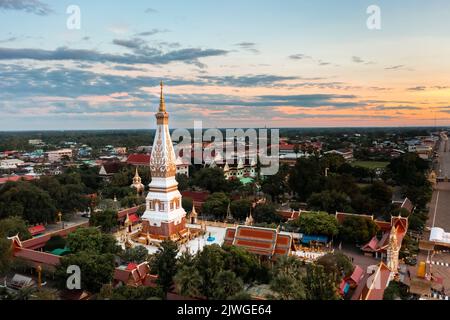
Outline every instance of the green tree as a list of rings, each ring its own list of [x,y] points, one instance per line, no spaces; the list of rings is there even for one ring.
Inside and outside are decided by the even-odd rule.
[[[31,235],[28,230],[27,226],[25,222],[22,218],[15,216],[12,217],[0,220],[0,235],[2,238],[11,237],[16,235],[20,236],[19,237],[22,241],[27,240],[31,238]]]
[[[213,280],[212,298],[216,300],[225,300],[243,291],[244,286],[243,281],[239,278],[238,278],[234,272],[227,270],[222,270],[217,274]]]
[[[113,229],[118,226],[117,213],[117,211],[111,210],[103,210],[105,211],[96,212],[91,215],[90,222],[91,225],[100,227],[103,232],[109,232]]]
[[[189,181],[190,183],[189,177],[188,177],[184,174],[177,174],[176,176],[176,180],[178,183],[178,188],[180,191],[181,192],[187,190],[189,187]]]
[[[182,205],[183,209],[187,212],[191,212],[191,211],[193,207],[193,199],[189,197],[183,197],[182,200]]]
[[[184,266],[179,269],[174,278],[174,280],[176,291],[179,294],[186,297],[201,297],[201,290],[203,281],[198,270],[193,266]]]
[[[309,235],[324,235],[332,237],[338,235],[338,226],[337,221],[334,216],[329,214],[325,212],[306,212],[301,214],[299,218],[290,223],[292,225],[298,228],[300,232]]]
[[[225,193],[219,192],[221,193],[214,193],[208,197],[206,201],[203,203],[202,208],[202,214],[209,215],[211,215],[218,219],[222,220],[224,219],[226,215],[229,202],[229,198],[227,197]]]
[[[224,254],[224,269],[229,270],[240,276],[246,283],[256,280],[260,272],[262,272],[258,270],[261,268],[259,262],[258,257],[244,249],[239,247],[233,246],[223,246]]]
[[[202,279],[202,284],[201,293],[208,299],[213,297],[213,291],[214,285],[213,281],[218,273],[224,269],[224,250],[219,246],[215,244],[208,246],[204,247],[202,251],[195,256],[195,264],[198,271]]]
[[[318,300],[322,301],[331,300],[340,300],[341,298],[339,295],[337,285],[335,280],[336,276],[333,274],[327,273],[322,265],[316,264],[307,265],[306,271],[306,275],[303,280],[304,280],[306,291],[306,298],[309,300]]]
[[[278,202],[283,195],[288,191],[289,186],[287,180],[288,168],[284,166],[281,166],[278,172],[274,175],[267,176],[263,181],[261,187],[262,191],[266,194],[270,195],[272,202]]]
[[[317,260],[317,264],[324,266],[324,271],[327,273],[336,275],[336,282],[341,282],[342,278],[351,274],[353,270],[353,265],[351,261],[347,256],[342,253],[330,253],[325,255],[321,257]]]
[[[301,261],[294,257],[282,257],[277,259],[273,272],[273,277],[270,283],[270,288],[275,294],[274,298],[282,300],[304,300],[306,296],[305,287],[303,280],[305,272],[304,267]]]
[[[246,199],[242,199],[240,200],[232,201],[230,207],[232,213],[234,218],[241,221],[245,220],[249,215],[252,205],[251,201],[250,201]]]
[[[277,223],[281,222],[282,218],[276,213],[276,207],[272,204],[260,204],[256,206],[253,215],[253,217],[257,223]]]
[[[330,214],[334,214],[337,212],[347,212],[351,210],[350,199],[345,193],[334,190],[331,191],[327,190],[320,193],[313,193],[309,198],[307,202],[308,206],[311,210],[322,211],[328,212]]]
[[[112,282],[114,270],[115,269],[114,262],[114,255],[109,253],[103,254],[99,254],[95,252],[88,252],[82,251],[61,258],[61,262],[55,272],[55,279],[57,282],[60,289],[66,289],[67,273],[67,268],[72,265],[80,266],[81,272],[81,288],[90,292],[95,293],[99,292],[103,285]]]
[[[375,236],[378,231],[377,225],[371,220],[363,217],[353,216],[348,216],[339,227],[339,235],[340,239],[346,242],[351,243],[357,243],[362,244],[366,243]]]
[[[177,272],[177,266],[176,259],[178,252],[178,248],[177,244],[171,241],[163,241],[157,253],[156,253],[151,261],[151,268],[158,276],[157,282],[166,295],[173,283],[173,278]]]
[[[227,181],[224,176],[223,170],[219,168],[203,168],[194,173],[193,180],[193,185],[200,187],[207,190],[212,193],[223,192],[227,191]]]
[[[148,257],[148,252],[146,248],[142,246],[137,246],[132,248],[128,248],[121,253],[121,258],[125,261],[129,263],[133,262],[138,264],[147,261]]]
[[[66,244],[66,239],[62,237],[59,235],[53,235],[46,243],[44,247],[44,251],[49,252],[50,252],[56,249],[61,249],[65,248]]]
[[[159,300],[162,296],[162,291],[158,288],[154,288],[145,286],[137,287],[123,286],[116,288],[111,288],[107,285],[102,287],[99,295],[99,299],[102,300],[106,299],[111,300],[117,301],[126,300],[130,301],[149,300]]]
[[[47,192],[28,182],[22,181],[18,182],[7,182],[0,190],[0,218],[15,216],[21,216],[25,220],[32,224],[39,223],[54,222],[56,218],[56,213],[57,211],[53,201]]]
[[[116,254],[120,252],[121,248],[117,245],[116,240],[113,236],[108,234],[104,234],[96,228],[80,228],[75,231],[69,234],[67,240],[67,247],[74,253],[81,252],[83,251],[92,253],[97,254],[107,253]]]
[[[311,157],[307,158],[302,158],[298,159],[296,165],[291,170],[289,174],[288,182],[291,189],[297,196],[301,201],[306,201],[310,197],[312,193],[319,192],[322,188],[324,184],[324,178],[322,175],[321,168],[317,157]]]

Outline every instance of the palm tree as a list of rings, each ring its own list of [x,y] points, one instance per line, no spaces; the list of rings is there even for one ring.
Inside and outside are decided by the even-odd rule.
[[[178,271],[174,278],[174,281],[177,293],[183,296],[190,297],[197,297],[201,296],[201,289],[203,281],[198,271],[195,267],[191,266],[185,266]]]

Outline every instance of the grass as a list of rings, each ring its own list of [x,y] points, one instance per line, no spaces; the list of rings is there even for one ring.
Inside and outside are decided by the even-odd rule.
[[[375,161],[354,161],[353,163],[352,161],[352,166],[359,167],[361,167],[369,169],[383,169],[387,167],[388,164],[389,166],[389,162]]]

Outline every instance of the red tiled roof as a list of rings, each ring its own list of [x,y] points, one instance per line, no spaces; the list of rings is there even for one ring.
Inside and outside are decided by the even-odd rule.
[[[402,202],[401,208],[405,208],[410,213],[412,213],[414,209],[414,206],[411,201],[407,198],[406,197],[403,203]]]
[[[81,227],[84,227],[89,225],[89,221],[85,223],[73,226],[63,229],[48,233],[42,236],[33,238],[22,242],[23,247],[29,249],[34,249],[32,250],[43,248],[47,242],[52,236],[59,235],[65,238],[68,234]]]
[[[382,262],[381,262],[373,277],[367,283],[363,282],[359,284],[364,286],[361,295],[358,299],[365,300],[383,300],[384,292],[388,285],[390,278],[391,272],[387,266]]]
[[[352,274],[349,279],[353,281],[356,285],[359,284],[360,281],[364,275],[364,271],[361,267],[357,265],[354,270]]]
[[[130,154],[127,159],[127,164],[142,166],[149,166],[150,164],[150,155],[148,154]]]
[[[39,251],[32,250],[24,248],[15,248],[14,253],[14,257],[18,257],[32,262],[34,263],[41,264],[41,263],[49,266],[54,266],[52,267],[59,265],[60,261],[60,257],[56,255],[51,254]]]
[[[140,218],[135,214],[130,214],[132,215],[129,215],[130,222],[134,224],[135,223],[139,222]]]
[[[370,241],[370,242],[365,245],[361,248],[364,251],[376,251],[377,249],[378,240],[376,236],[374,236]]]
[[[42,225],[39,225],[35,226],[28,228],[28,230],[32,236],[33,236],[44,233],[46,230],[44,226]]]
[[[377,225],[380,230],[385,231],[390,231],[392,227],[390,222],[376,220],[374,221],[376,225]]]
[[[129,263],[126,269],[127,271],[131,271],[137,268],[137,264],[135,263]]]
[[[0,178],[0,185],[9,182],[16,182],[21,180],[28,181],[34,180],[35,178],[34,176],[26,175],[24,176],[12,176]]]
[[[123,166],[123,164],[119,162],[105,162],[107,163],[103,163],[102,166],[104,169],[107,175],[111,175],[119,172]]]
[[[209,192],[203,191],[183,191],[181,193],[183,197],[187,197],[191,198],[194,202],[201,203],[205,202],[209,196],[210,195]]]
[[[127,215],[132,216],[130,215],[136,214],[139,208],[139,206],[134,207],[130,208],[129,208],[118,212],[118,220],[126,218]]]

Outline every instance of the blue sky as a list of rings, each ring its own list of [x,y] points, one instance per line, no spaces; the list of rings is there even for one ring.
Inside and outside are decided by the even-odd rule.
[[[0,130],[57,129],[98,129],[149,128],[154,126],[152,114],[157,108],[159,79],[165,80],[167,101],[172,127],[193,127],[193,120],[202,120],[205,126],[231,127],[336,126],[389,126],[434,125],[435,116],[442,125],[450,123],[449,83],[450,25],[450,3],[446,1],[302,1],[298,0],[194,1],[104,1],[0,0]],[[81,11],[81,30],[70,30],[66,28],[67,6],[77,4]],[[381,8],[381,30],[368,30],[366,8],[374,3]]]

